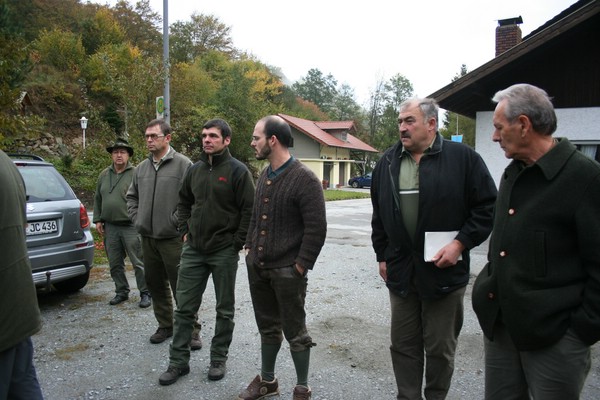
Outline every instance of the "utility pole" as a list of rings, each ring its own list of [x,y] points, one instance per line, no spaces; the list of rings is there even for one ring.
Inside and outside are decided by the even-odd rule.
[[[165,75],[163,97],[164,95],[164,120],[170,124],[170,70],[169,47],[169,34],[168,11],[168,0],[163,0],[163,51],[164,73]]]

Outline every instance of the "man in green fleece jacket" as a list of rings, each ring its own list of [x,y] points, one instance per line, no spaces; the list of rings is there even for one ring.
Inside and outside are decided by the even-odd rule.
[[[0,222],[0,252],[2,256],[0,265],[0,399],[18,399],[39,400],[43,398],[33,362],[33,347],[31,336],[40,330],[42,324],[25,241],[25,227],[27,223],[25,208],[26,198],[25,184],[19,172],[9,157],[0,149]]]
[[[150,338],[151,343],[160,344],[173,335],[173,299],[176,295],[178,270],[182,246],[181,236],[177,227],[177,206],[179,199],[178,192],[185,173],[192,163],[189,158],[171,148],[172,130],[170,124],[162,119],[154,119],[147,124],[145,134],[146,145],[150,153],[137,167],[127,194],[128,214],[142,238],[142,249],[144,260],[146,282],[150,291],[154,313],[159,325],[157,330]],[[193,351],[203,348],[199,333],[201,326],[197,321],[193,332],[188,340]]]
[[[254,184],[251,174],[244,164],[231,156],[228,148],[232,133],[228,123],[221,119],[212,119],[204,124],[201,135],[203,150],[199,160],[186,173],[179,192],[178,217],[179,232],[183,237],[183,246],[177,284],[177,309],[175,313],[174,335],[170,350],[169,368],[158,378],[161,385],[174,384],[180,376],[188,374],[190,354],[188,340],[193,328],[194,314],[199,308],[211,273],[216,297],[216,321],[214,334],[211,344],[208,380],[221,380],[226,372],[226,363],[234,329],[235,293],[235,284],[239,258],[249,225],[254,197]]]
[[[105,149],[111,154],[112,164],[100,173],[95,194],[93,220],[99,233],[104,236],[104,246],[108,259],[111,276],[115,284],[115,296],[108,304],[116,305],[128,299],[130,290],[129,284],[125,272],[125,256],[127,255],[133,267],[138,289],[140,293],[140,308],[148,308],[151,304],[150,295],[146,285],[142,258],[141,239],[128,215],[127,208],[126,194],[131,183],[135,168],[130,164],[129,159],[134,154],[134,150],[124,138],[119,138]]]

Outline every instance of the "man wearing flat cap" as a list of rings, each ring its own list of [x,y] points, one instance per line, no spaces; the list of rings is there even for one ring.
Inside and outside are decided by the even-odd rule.
[[[133,267],[137,284],[140,294],[139,307],[144,308],[151,306],[151,298],[146,285],[142,257],[141,238],[128,216],[126,194],[131,183],[135,168],[129,163],[129,159],[133,154],[133,149],[125,139],[117,138],[115,142],[106,148],[112,159],[112,164],[101,172],[99,176],[94,201],[93,221],[99,233],[104,236],[104,244],[109,263],[110,273],[115,285],[115,296],[108,304],[115,305],[128,300],[130,289],[125,272],[125,256],[127,255]]]

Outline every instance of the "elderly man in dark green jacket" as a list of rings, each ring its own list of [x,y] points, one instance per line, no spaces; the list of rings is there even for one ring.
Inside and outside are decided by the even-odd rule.
[[[477,278],[473,290],[473,306],[485,335],[485,398],[489,400],[529,399],[530,394],[535,399],[578,399],[590,367],[590,347],[600,339],[600,165],[580,152],[566,139],[552,138],[557,126],[557,119],[551,102],[546,92],[532,85],[518,84],[496,93],[493,99],[497,104],[493,119],[495,129],[492,137],[512,161],[501,177],[489,254],[489,262]]]

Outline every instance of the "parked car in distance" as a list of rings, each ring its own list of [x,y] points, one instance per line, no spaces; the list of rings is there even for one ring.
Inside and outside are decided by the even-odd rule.
[[[24,179],[27,198],[26,211],[27,217],[26,240],[32,271],[33,281],[37,287],[53,288],[65,292],[76,292],[87,284],[93,263],[94,249],[94,241],[90,229],[91,224],[85,207],[66,181],[51,163],[46,162],[40,157],[28,154],[9,154]]]
[[[348,182],[348,185],[354,188],[358,188],[369,187],[371,186],[371,179],[372,173],[367,173],[367,174],[360,176],[351,178]]]

